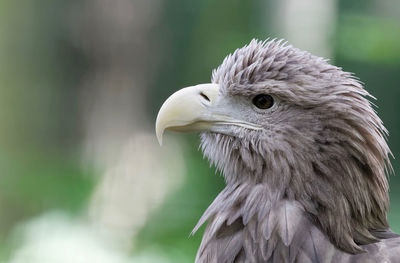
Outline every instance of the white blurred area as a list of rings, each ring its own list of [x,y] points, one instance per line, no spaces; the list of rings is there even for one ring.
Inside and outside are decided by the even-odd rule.
[[[130,255],[118,246],[112,236],[101,234],[92,226],[83,222],[79,219],[73,219],[65,214],[58,212],[52,212],[30,221],[17,229],[16,239],[23,239],[23,245],[17,248],[13,253],[9,263],[95,263],[167,263],[171,262],[161,252],[156,249],[152,249],[144,251],[137,255]]]
[[[183,179],[184,169],[183,157],[177,143],[171,141],[161,148],[153,136],[145,133],[138,133],[129,139],[121,150],[120,157],[117,164],[106,170],[102,179],[93,194],[92,201],[89,207],[89,216],[90,220],[96,228],[113,236],[123,247],[130,248],[131,242],[139,230],[143,227],[151,213],[157,209],[169,193],[174,191],[181,183]]]
[[[72,262],[123,263],[129,262],[129,259],[108,240],[102,237],[92,229],[78,220],[69,219],[67,215],[57,213],[52,213],[33,220],[18,230],[24,233],[22,235],[24,245],[15,251],[10,263],[23,263],[30,262],[37,263]]]

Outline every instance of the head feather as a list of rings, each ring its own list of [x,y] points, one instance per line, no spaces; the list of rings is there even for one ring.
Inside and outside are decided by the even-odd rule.
[[[225,58],[223,62],[212,74],[212,82],[220,84],[224,96],[253,96],[260,93],[267,93],[276,96],[281,102],[280,108],[265,119],[265,133],[251,132],[238,128],[238,137],[212,133],[202,133],[202,151],[224,174],[228,185],[244,184],[265,184],[278,193],[277,197],[298,200],[323,231],[327,234],[335,245],[349,252],[356,252],[361,250],[358,245],[374,242],[373,230],[388,228],[387,213],[389,207],[388,184],[385,173],[392,169],[389,160],[390,151],[385,139],[387,132],[367,97],[371,97],[358,80],[340,68],[329,64],[326,59],[317,57],[288,45],[281,40],[260,41],[254,40]],[[242,204],[251,208],[251,204]]]

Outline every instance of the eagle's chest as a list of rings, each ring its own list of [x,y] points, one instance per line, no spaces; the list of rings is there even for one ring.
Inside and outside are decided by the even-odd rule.
[[[303,208],[297,201],[271,199],[271,193],[261,185],[247,189],[242,184],[233,189],[225,189],[216,199],[206,211],[195,230],[207,220],[209,221],[197,256],[197,262],[265,262],[280,259],[276,262],[290,262],[299,257],[302,250],[312,250],[313,237],[320,239],[325,237],[316,227],[312,225]]]

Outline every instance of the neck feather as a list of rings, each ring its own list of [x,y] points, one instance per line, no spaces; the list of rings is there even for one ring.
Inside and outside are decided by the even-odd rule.
[[[373,233],[374,230],[388,230],[387,211],[389,205],[387,191],[387,182],[380,185],[380,181],[367,166],[351,156],[343,156],[342,151],[335,155],[324,156],[324,152],[319,152],[319,158],[324,161],[306,158],[307,154],[298,155],[294,152],[289,152],[289,156],[279,149],[272,150],[262,144],[255,145],[245,140],[236,140],[232,137],[219,134],[206,133],[202,135],[202,149],[204,153],[224,174],[227,186],[207,210],[195,230],[208,219],[217,218],[212,227],[210,233],[218,230],[221,225],[241,220],[244,226],[253,219],[259,221],[264,219],[274,207],[282,201],[296,202],[317,227],[328,237],[334,245],[347,252],[354,253],[362,251],[359,245],[369,244],[377,241]],[[317,149],[310,149],[311,153]]]

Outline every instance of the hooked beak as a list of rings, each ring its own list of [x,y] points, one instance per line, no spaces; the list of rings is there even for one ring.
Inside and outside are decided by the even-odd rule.
[[[262,129],[261,126],[239,120],[231,116],[230,111],[226,104],[222,103],[221,97],[218,84],[201,84],[195,86],[184,88],[171,95],[163,104],[158,114],[156,122],[156,133],[158,141],[162,146],[162,137],[165,130],[169,130],[181,132],[222,130],[220,126],[233,125],[255,130]]]

